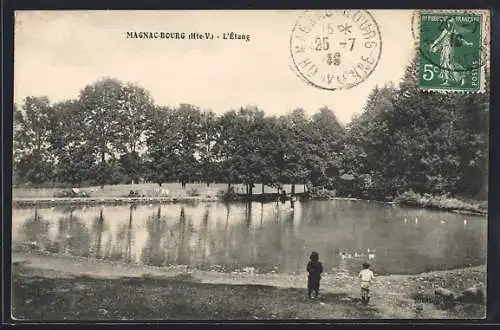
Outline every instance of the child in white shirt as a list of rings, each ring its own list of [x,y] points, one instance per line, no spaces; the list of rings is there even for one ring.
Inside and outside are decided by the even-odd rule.
[[[360,280],[361,292],[361,299],[362,303],[368,303],[370,298],[369,294],[370,290],[371,283],[375,278],[373,272],[368,268],[370,268],[370,264],[366,262],[364,263],[363,264],[363,270],[361,270],[358,276]]]

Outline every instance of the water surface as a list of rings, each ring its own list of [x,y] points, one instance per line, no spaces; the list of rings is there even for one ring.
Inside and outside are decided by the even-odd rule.
[[[237,271],[253,268],[256,272],[303,273],[311,251],[318,251],[326,272],[344,271],[353,274],[359,271],[363,261],[369,261],[378,274],[408,274],[482,264],[486,262],[487,221],[484,217],[408,208],[370,202],[337,200],[321,201],[295,202],[292,209],[290,203],[270,203],[234,204],[212,203],[129,206],[116,206],[77,208],[51,208],[13,209],[13,221],[12,228],[13,250],[44,250],[59,253],[159,266],[172,265],[186,265],[204,270]]]

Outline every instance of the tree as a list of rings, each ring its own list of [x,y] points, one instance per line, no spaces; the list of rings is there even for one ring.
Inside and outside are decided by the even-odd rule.
[[[237,114],[235,110],[231,110],[226,112],[216,119],[216,125],[219,137],[214,145],[213,150],[218,167],[220,170],[220,176],[223,181],[224,182],[228,183],[228,190],[231,186],[231,184],[236,182],[239,177],[238,169],[235,165],[235,162],[233,157],[238,147],[237,137],[234,124],[236,121]]]
[[[307,150],[305,154],[307,155],[306,165],[310,171],[310,180],[315,185],[321,185],[332,186],[333,179],[339,175],[341,154],[343,149],[343,144],[344,128],[341,126],[332,110],[326,107],[322,107],[318,112],[313,115],[309,123],[308,128],[309,143],[307,145]]]
[[[80,92],[79,101],[84,115],[84,119],[86,135],[86,141],[95,151],[96,158],[100,163],[100,171],[98,171],[97,180],[103,188],[109,173],[107,174],[106,157],[114,156],[116,152],[120,149],[123,136],[123,126],[121,121],[120,110],[124,104],[122,83],[116,79],[104,78],[87,86]]]
[[[174,110],[174,115],[176,128],[174,156],[173,159],[173,171],[177,180],[181,182],[182,187],[184,188],[187,182],[192,182],[196,180],[200,177],[198,162],[196,158],[198,141],[202,126],[201,115],[200,109],[198,107],[188,104],[181,104],[178,108]]]
[[[370,95],[363,113],[348,126],[344,147],[343,168],[351,166],[348,172],[363,179],[359,192],[362,197],[372,196],[379,198],[389,195],[393,196],[404,191],[412,190],[419,193],[448,194],[474,196],[485,196],[485,182],[487,167],[488,124],[487,119],[487,95],[451,95],[421,91],[418,87],[418,60],[416,56],[409,64],[401,82],[397,88],[392,85],[376,88]]]
[[[145,157],[146,157],[146,175],[147,179],[160,185],[164,182],[174,178],[174,167],[175,149],[177,148],[178,126],[176,125],[174,109],[166,107],[154,107],[148,117],[147,128],[145,134],[147,149]]]
[[[116,146],[120,153],[120,166],[123,171],[123,175],[133,181],[138,182],[143,170],[142,160],[140,154],[144,145],[145,139],[145,133],[147,126],[147,117],[153,107],[153,100],[148,92],[143,88],[134,84],[129,83],[122,86],[119,98],[119,122],[120,129],[117,134],[119,138],[119,144]]]
[[[216,162],[215,147],[217,141],[220,137],[220,132],[219,132],[216,120],[216,115],[211,111],[202,111],[200,119],[200,128],[196,152],[199,158],[200,168],[199,172],[200,176],[208,186],[216,178],[218,170]]]
[[[53,178],[54,159],[49,151],[50,145],[50,140],[53,124],[51,121],[51,108],[50,103],[47,97],[27,97],[24,101],[22,111],[14,108],[14,147],[13,154],[15,170],[22,181],[34,183],[36,185],[49,181]]]
[[[54,123],[50,137],[50,151],[54,156],[56,160],[56,178],[58,182],[70,183],[73,185],[79,185],[85,181],[89,181],[92,177],[91,169],[94,167],[96,162],[94,154],[95,150],[86,142],[86,129],[84,123],[84,114],[81,110],[80,103],[76,100],[68,100],[54,104],[53,108],[51,121]]]
[[[266,165],[266,160],[261,156],[265,151],[263,150],[264,142],[266,139],[265,120],[265,116],[264,112],[256,107],[248,107],[244,108],[240,108],[233,124],[236,144],[233,150],[232,158],[238,175],[239,181],[246,184],[248,196],[252,196],[254,184],[261,178],[261,173]]]
[[[306,160],[312,157],[306,153],[311,152],[312,147],[310,146],[311,140],[309,122],[304,110],[299,108],[286,115],[279,118],[280,146],[279,154],[277,156],[277,164],[280,174],[280,181],[284,183],[288,183],[292,184],[292,194],[295,193],[295,183],[305,183],[311,173],[310,169],[306,167]]]
[[[358,182],[358,186],[357,196],[362,198],[375,197],[384,197],[387,192],[387,182],[393,179],[392,174],[387,174],[390,169],[387,160],[391,159],[394,142],[393,139],[393,130],[390,129],[387,121],[388,115],[394,111],[393,103],[395,99],[396,89],[393,84],[387,84],[382,87],[375,87],[368,97],[367,102],[361,115],[355,118],[347,125],[344,141],[344,145],[341,168],[344,174],[355,176],[353,180]]]
[[[262,189],[263,193],[265,185],[275,186],[280,179],[280,163],[279,163],[283,148],[282,129],[279,119],[274,116],[270,117],[265,117],[261,127],[257,132],[259,135],[256,140],[258,143],[257,148],[259,151],[260,160],[259,162],[262,166],[259,172],[260,180],[262,183]]]

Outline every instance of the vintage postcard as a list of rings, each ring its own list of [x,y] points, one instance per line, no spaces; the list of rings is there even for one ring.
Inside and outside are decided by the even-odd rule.
[[[12,317],[17,320],[242,320],[249,321],[317,319],[484,319],[486,315],[486,286],[489,127],[490,13],[486,10],[327,10],[82,11],[19,11],[15,12],[12,250]]]

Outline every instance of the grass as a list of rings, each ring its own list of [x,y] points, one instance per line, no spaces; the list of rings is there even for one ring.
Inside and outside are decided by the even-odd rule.
[[[306,298],[305,276],[288,277],[283,274],[261,276],[248,274],[238,275],[209,272],[171,272],[158,269],[148,271],[148,267],[113,264],[102,261],[85,261],[59,257],[33,255],[13,264],[13,314],[17,319],[30,320],[201,320],[342,319],[433,318],[483,318],[486,304],[460,304],[447,308],[416,300],[419,293],[432,292],[435,287],[440,286],[459,291],[475,284],[484,284],[485,266],[452,271],[433,272],[414,276],[403,275],[378,277],[373,287],[372,300],[367,307],[360,304],[358,284],[355,279],[347,277],[324,277],[319,300],[311,301]],[[108,276],[103,273],[106,268],[111,271]]]
[[[410,191],[397,196],[394,202],[401,205],[405,205],[415,207],[420,207],[432,209],[436,209],[450,211],[466,212],[469,213],[486,214],[488,209],[488,205],[486,201],[478,201],[466,200],[450,197],[446,195],[436,196],[428,194],[420,194]]]
[[[74,279],[47,279],[35,277],[28,280],[14,277],[14,315],[19,318],[42,319],[75,319],[83,320],[106,319],[110,320],[165,319],[192,319],[285,319],[304,318],[319,312],[305,299],[303,289],[282,289],[270,286],[247,285],[204,284],[184,279],[127,278],[110,280],[81,277]],[[328,295],[324,299],[337,300],[342,296]]]
[[[183,189],[180,183],[164,183],[161,187],[157,184],[151,183],[145,183],[143,184],[134,184],[106,185],[102,190],[100,186],[83,187],[79,190],[89,192],[91,197],[104,198],[111,198],[124,197],[128,196],[131,190],[137,191],[138,193],[147,197],[171,196],[178,197],[189,196],[194,194],[202,196],[210,196],[214,197],[218,195],[220,190],[227,190],[227,184],[223,183],[213,183],[208,187],[203,183],[190,183]],[[61,190],[61,188],[13,188],[12,194],[14,199],[19,198],[52,198],[55,193]],[[245,186],[242,184],[233,184],[236,193],[241,193],[245,192]],[[261,184],[255,184],[254,194],[260,194],[262,191]],[[265,185],[265,192],[276,192],[276,189]],[[296,185],[296,192],[302,192],[302,185]],[[291,191],[290,185],[285,185],[285,189],[289,192]]]

